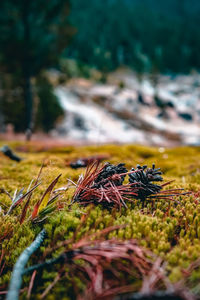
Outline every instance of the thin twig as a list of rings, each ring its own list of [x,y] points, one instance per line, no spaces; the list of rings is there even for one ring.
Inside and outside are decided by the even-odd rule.
[[[31,293],[33,286],[35,278],[37,271],[35,270],[32,275],[31,278],[28,289],[27,298],[28,299],[30,299]]]
[[[60,278],[60,274],[57,274],[57,275],[54,280],[45,290],[42,294],[41,293],[40,299],[43,299],[53,287],[59,280]]]

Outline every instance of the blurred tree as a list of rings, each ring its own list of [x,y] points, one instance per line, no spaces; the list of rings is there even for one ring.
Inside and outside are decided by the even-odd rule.
[[[38,108],[37,111],[38,111],[36,119],[36,124],[37,128],[42,128],[47,132],[52,129],[55,122],[58,118],[59,117],[63,115],[62,107],[60,105],[58,101],[57,96],[53,93],[53,89],[46,76],[42,74],[41,75],[37,77],[36,84],[37,93],[39,98]]]
[[[122,64],[128,65],[141,73],[150,71],[155,69],[159,72],[187,72],[194,68],[200,69],[200,58],[199,54],[200,44],[200,36],[198,30],[200,23],[199,13],[200,13],[200,0],[170,0],[166,1],[154,0],[106,0],[102,1],[96,0],[73,0],[70,17],[71,21],[78,30],[77,34],[68,48],[66,54],[73,58],[107,72],[117,67]]]
[[[12,74],[13,75],[6,73],[8,74],[1,74],[1,94],[0,101],[2,105],[2,113],[4,117],[5,124],[7,124],[12,123],[14,126],[16,131],[23,131],[24,129],[24,121],[23,123],[24,116],[25,104],[23,100],[23,92],[19,82],[18,72],[17,71]]]
[[[70,37],[74,34],[74,29],[68,24],[69,4],[69,0],[7,0],[5,1],[0,1],[0,67],[3,72],[13,74],[17,71],[18,75],[18,83],[22,88],[25,107],[25,119],[22,128],[33,130],[33,117],[32,119],[33,105],[32,78],[37,76],[44,69],[56,66],[58,62],[59,57],[68,44]]]

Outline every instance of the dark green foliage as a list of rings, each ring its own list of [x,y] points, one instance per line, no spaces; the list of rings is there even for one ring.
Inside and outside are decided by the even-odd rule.
[[[11,0],[6,1],[0,1],[0,8],[1,12],[0,19],[0,58],[5,70],[12,73],[15,69],[24,72],[24,69],[28,63],[30,70],[30,76],[36,76],[42,69],[50,67],[57,64],[59,55],[66,47],[73,31],[68,22],[69,4],[69,0],[58,0],[44,1],[40,0],[30,1],[23,0],[19,1]]]
[[[5,124],[13,124],[16,131],[20,131],[24,130],[25,126],[25,118],[24,114],[25,108],[25,104],[23,100],[23,92],[21,87],[20,86],[19,79],[17,78],[17,74],[13,75],[9,74],[3,74],[2,72],[1,77],[2,94],[1,96],[2,108],[2,112],[4,116],[4,120]]]
[[[36,82],[36,86],[37,94],[39,98],[36,121],[37,127],[43,129],[47,132],[55,126],[55,123],[59,117],[63,116],[63,110],[60,104],[59,103],[57,96],[54,94],[53,87],[45,76],[39,76]]]
[[[200,42],[198,29],[200,24],[199,14],[200,10],[199,0],[170,0],[166,1],[152,0],[107,0],[103,1],[93,0],[84,1],[80,0],[73,0],[72,7],[71,20],[78,31],[68,52],[70,56],[96,67],[104,71],[112,69],[122,64],[130,65],[139,72],[150,71],[155,72],[155,70],[165,72],[186,72],[194,68],[200,68],[200,61],[198,53]]]
[[[6,122],[11,122],[15,125],[16,130],[33,129],[33,83],[32,79],[40,74],[42,70],[56,66],[63,51],[67,46],[70,38],[74,31],[68,22],[69,4],[69,0],[58,0],[44,1],[38,0],[32,1],[20,0],[22,1],[9,0],[7,1],[0,1],[0,66],[5,78],[6,74],[10,74],[12,82],[16,78],[14,88],[21,90],[18,104],[14,99],[15,91],[11,85],[9,90],[10,96],[4,94],[4,107],[8,104],[8,108],[4,111]],[[15,104],[17,108],[16,113],[14,108]],[[9,107],[9,100],[11,103]]]

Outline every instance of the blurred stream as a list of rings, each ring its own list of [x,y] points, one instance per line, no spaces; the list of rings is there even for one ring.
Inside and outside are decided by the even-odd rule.
[[[53,135],[81,142],[93,143],[97,144],[114,142],[117,143],[136,143],[150,145],[162,145],[167,146],[184,144],[185,145],[200,145],[200,75],[178,76],[174,78],[167,76],[160,76],[159,81],[155,89],[147,77],[139,82],[134,74],[118,73],[116,72],[110,76],[107,84],[99,84],[83,79],[74,80],[70,83],[64,86],[58,86],[55,91],[65,112],[65,117],[53,132]],[[123,88],[119,87],[119,82],[123,82]]]

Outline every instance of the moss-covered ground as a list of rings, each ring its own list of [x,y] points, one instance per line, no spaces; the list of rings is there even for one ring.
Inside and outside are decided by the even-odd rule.
[[[167,272],[169,279],[173,282],[178,282],[183,276],[185,270],[200,257],[200,194],[198,195],[200,188],[200,148],[183,147],[171,149],[158,148],[129,145],[113,145],[78,147],[53,147],[44,151],[32,143],[26,145],[26,152],[19,152],[24,146],[18,142],[9,144],[23,159],[19,164],[0,154],[0,188],[7,190],[12,196],[16,189],[27,189],[32,179],[36,178],[43,160],[45,164],[42,175],[42,183],[34,192],[29,208],[28,214],[24,223],[20,225],[19,220],[23,204],[15,208],[9,216],[5,214],[12,202],[5,193],[0,193],[0,256],[3,252],[2,264],[5,263],[0,279],[0,291],[6,290],[14,264],[21,253],[33,240],[43,226],[47,232],[47,237],[41,248],[30,258],[29,265],[37,262],[37,257],[48,247],[70,238],[87,212],[90,212],[86,222],[79,230],[78,237],[112,225],[127,224],[126,228],[109,233],[109,237],[114,236],[121,239],[137,239],[140,244],[149,249],[162,258],[167,262]],[[180,196],[174,201],[157,200],[153,205],[147,202],[143,208],[139,200],[128,206],[128,209],[123,208],[121,212],[104,209],[100,206],[92,207],[83,207],[76,204],[69,206],[73,193],[73,189],[69,189],[62,193],[60,202],[60,209],[53,212],[43,223],[35,225],[31,223],[29,216],[34,205],[52,180],[61,173],[62,175],[55,188],[66,186],[68,177],[75,182],[84,169],[73,170],[67,164],[70,160],[98,154],[110,154],[109,162],[116,164],[124,162],[128,168],[134,167],[138,164],[146,164],[151,166],[153,162],[162,170],[165,181],[176,180],[168,187],[183,188],[194,193],[189,196]],[[47,296],[46,299],[69,299],[72,293],[70,282],[64,281],[60,281]],[[38,284],[36,292],[32,291],[32,296],[35,300],[55,277],[54,272],[44,272],[44,277],[41,281],[41,285]],[[200,269],[196,268],[188,279],[188,286],[195,294],[200,295],[200,288],[198,284],[200,277]],[[27,286],[30,280],[30,276],[24,276],[24,286]],[[27,289],[20,297],[26,297]]]

